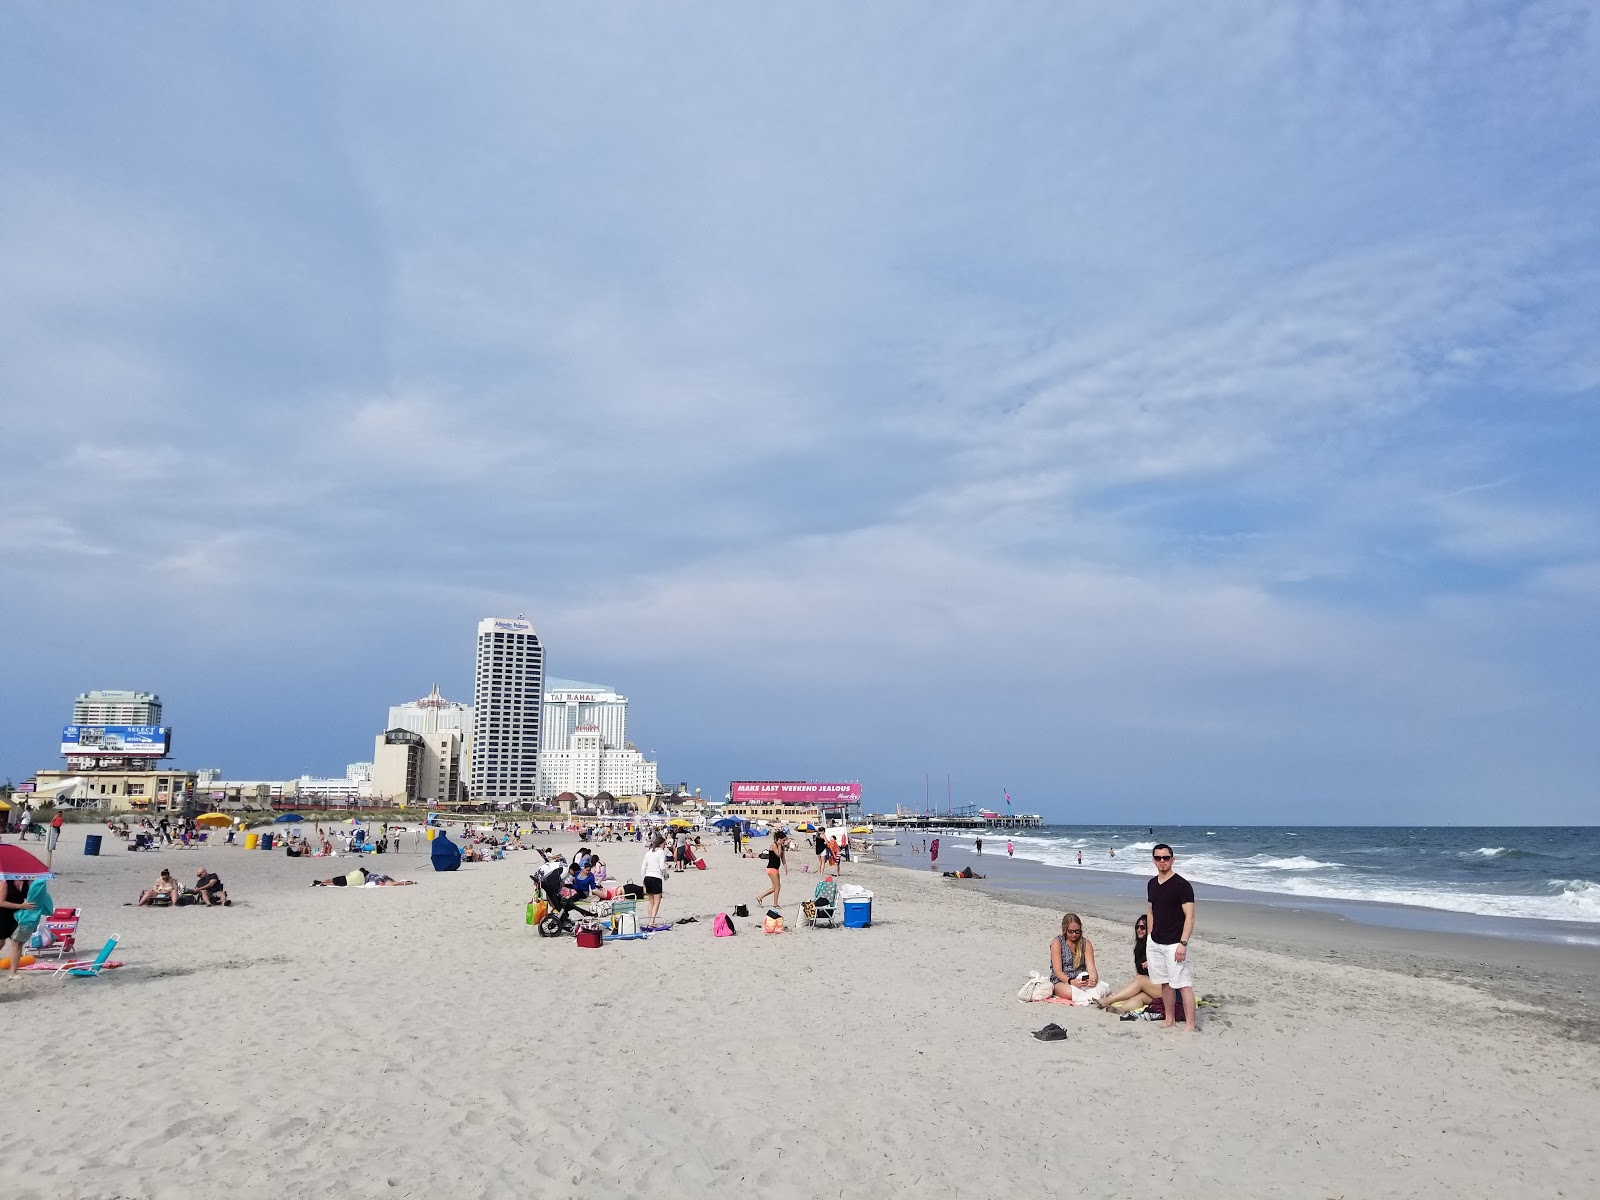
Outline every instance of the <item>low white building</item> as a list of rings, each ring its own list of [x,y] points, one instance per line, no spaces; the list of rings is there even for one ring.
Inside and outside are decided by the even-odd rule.
[[[547,752],[540,758],[540,796],[547,799],[568,792],[591,797],[603,791],[616,796],[636,796],[654,792],[659,788],[658,767],[633,748],[614,749],[607,746],[604,732],[599,727],[581,727],[571,735],[568,746],[564,749]]]

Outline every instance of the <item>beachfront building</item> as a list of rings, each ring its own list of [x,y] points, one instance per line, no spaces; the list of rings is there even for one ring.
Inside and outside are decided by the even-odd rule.
[[[40,770],[35,777],[37,793],[40,797],[55,795],[63,805],[74,807],[100,807],[112,812],[167,813],[181,811],[185,803],[193,801],[197,779],[194,772],[140,769],[79,772],[69,770]]]
[[[573,731],[565,748],[543,752],[540,761],[540,797],[546,799],[568,793],[591,798],[605,792],[615,796],[637,796],[656,792],[659,787],[657,764],[649,761],[633,747],[609,747],[603,730],[597,726],[586,726]]]
[[[568,750],[574,734],[580,731],[599,730],[606,749],[624,749],[627,744],[628,698],[606,685],[552,678],[545,685],[541,729],[541,755]]]
[[[535,801],[538,796],[541,711],[544,687],[543,649],[531,623],[522,618],[485,618],[478,626],[468,791],[473,801],[503,804]]]
[[[463,747],[462,730],[450,728],[422,734],[408,729],[394,728],[376,736],[370,788],[373,798],[398,805],[438,803],[452,805],[465,799],[462,771]]]
[[[73,725],[160,726],[162,722],[162,703],[159,696],[150,692],[123,690],[93,690],[78,695],[74,700],[72,720]]]
[[[821,824],[823,820],[820,808],[814,805],[777,802],[754,802],[748,803],[732,802],[723,805],[719,811],[721,816],[741,817],[753,820],[762,820],[772,824],[794,825],[804,823]]]
[[[370,762],[348,763],[345,772],[345,779],[354,782],[368,782],[372,780],[374,763]]]

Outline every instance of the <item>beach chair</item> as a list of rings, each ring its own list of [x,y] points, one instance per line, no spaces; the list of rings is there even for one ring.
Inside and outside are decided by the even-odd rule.
[[[832,927],[837,924],[837,884],[831,880],[824,880],[818,883],[813,898],[803,904],[804,924],[816,927],[824,923]]]
[[[107,941],[94,960],[86,965],[78,965],[71,963],[64,964],[53,973],[57,975],[67,974],[79,977],[97,977],[105,966],[118,942],[120,935],[113,934]]]
[[[80,917],[80,909],[59,907],[41,922],[42,930],[49,935],[52,941],[37,952],[39,956],[48,953],[53,953],[59,958],[67,958],[75,952],[75,937]]]

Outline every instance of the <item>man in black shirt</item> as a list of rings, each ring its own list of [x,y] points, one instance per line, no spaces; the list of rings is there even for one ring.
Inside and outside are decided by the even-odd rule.
[[[228,903],[228,897],[220,879],[215,873],[202,867],[197,870],[197,883],[194,891],[204,905],[212,906]]]
[[[1170,1028],[1174,1023],[1176,999],[1181,996],[1186,1027],[1190,1033],[1196,1029],[1192,971],[1187,947],[1194,929],[1195,899],[1192,885],[1174,870],[1174,852],[1163,842],[1152,849],[1152,859],[1158,875],[1147,883],[1148,963],[1150,981],[1161,986],[1165,1013],[1163,1025]]]

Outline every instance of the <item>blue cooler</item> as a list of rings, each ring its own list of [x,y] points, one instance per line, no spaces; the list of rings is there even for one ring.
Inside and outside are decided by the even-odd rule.
[[[842,905],[843,913],[843,927],[848,928],[865,928],[871,926],[871,908],[872,902],[870,898],[850,898],[844,900]]]

